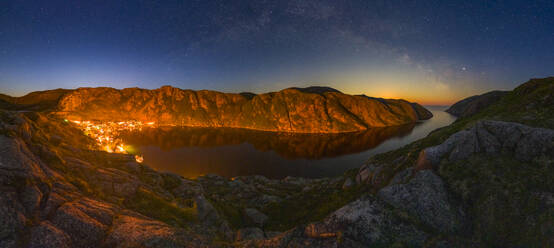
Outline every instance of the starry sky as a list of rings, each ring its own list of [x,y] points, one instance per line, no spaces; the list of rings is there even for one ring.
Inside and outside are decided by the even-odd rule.
[[[0,2],[0,92],[17,96],[38,90],[95,86],[157,88],[163,85],[192,89],[208,89],[229,92],[249,91],[258,93],[279,90],[287,87],[316,85],[331,86],[346,93],[391,98],[402,98],[424,104],[449,104],[465,97],[495,89],[511,89],[530,78],[554,75],[554,1],[494,1],[432,1],[363,0],[359,1],[312,1],[308,0],[274,1],[255,0],[251,1],[78,1],[17,1],[5,0]]]

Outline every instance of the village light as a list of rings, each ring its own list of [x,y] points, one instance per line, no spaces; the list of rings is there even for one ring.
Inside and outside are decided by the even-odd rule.
[[[139,121],[123,121],[117,122],[95,123],[91,121],[83,121],[69,120],[65,119],[64,121],[74,123],[88,136],[94,139],[100,149],[110,153],[114,153],[129,154],[129,151],[134,153],[134,149],[130,146],[125,145],[118,136],[121,132],[126,131],[142,130],[143,123]],[[134,155],[136,162],[141,163],[145,160],[142,155]],[[155,124],[155,122],[146,122],[145,125],[151,126]]]

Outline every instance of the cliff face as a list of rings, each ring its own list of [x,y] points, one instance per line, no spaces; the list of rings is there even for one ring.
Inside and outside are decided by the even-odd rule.
[[[299,89],[295,88],[286,89],[281,91],[262,94],[235,94],[204,90],[198,91],[186,90],[165,86],[159,89],[151,90],[132,88],[120,90],[109,88],[81,88],[66,94],[60,99],[58,106],[59,114],[70,119],[81,120],[127,120],[154,121],[161,125],[177,125],[203,127],[229,127],[273,131],[312,133],[329,133],[358,131],[373,127],[397,126],[429,118],[433,115],[418,104],[401,100],[379,99],[344,94],[324,87]]]

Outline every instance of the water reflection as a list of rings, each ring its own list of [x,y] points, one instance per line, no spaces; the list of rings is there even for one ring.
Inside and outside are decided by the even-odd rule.
[[[140,146],[156,146],[165,151],[186,147],[214,147],[236,145],[247,143],[252,145],[256,150],[264,152],[273,151],[285,158],[292,159],[304,158],[309,159],[320,159],[361,152],[375,147],[384,141],[393,137],[402,137],[407,135],[414,129],[415,123],[410,125],[382,128],[376,128],[361,132],[333,134],[303,134],[268,132],[241,129],[219,128],[162,127],[158,128],[149,128],[139,131],[124,133],[121,137],[128,143]]]
[[[313,178],[339,175],[348,169],[358,167],[372,155],[395,149],[424,137],[434,129],[448,125],[456,118],[442,111],[446,108],[428,107],[435,114],[432,119],[413,125],[375,129],[362,132],[339,134],[297,134],[265,132],[237,129],[183,128],[170,128],[148,129],[138,132],[125,133],[122,137],[126,144],[130,144],[139,153],[144,155],[144,163],[156,169],[163,171],[169,171],[191,178],[210,173],[231,177],[242,175],[263,175],[270,178],[282,178],[289,176],[309,177]]]

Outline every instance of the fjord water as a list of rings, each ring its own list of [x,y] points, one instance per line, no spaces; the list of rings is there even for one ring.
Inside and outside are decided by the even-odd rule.
[[[144,163],[160,171],[168,171],[190,178],[208,174],[215,174],[227,177],[250,175],[259,175],[279,179],[288,176],[316,178],[336,176],[351,168],[360,167],[370,156],[398,148],[424,137],[430,132],[453,122],[455,117],[443,111],[445,107],[427,106],[435,117],[419,123],[396,127],[376,128],[361,132],[337,134],[299,134],[266,132],[241,129],[218,128],[163,127],[146,129],[139,132],[125,133],[122,137],[136,152],[144,155]]]

